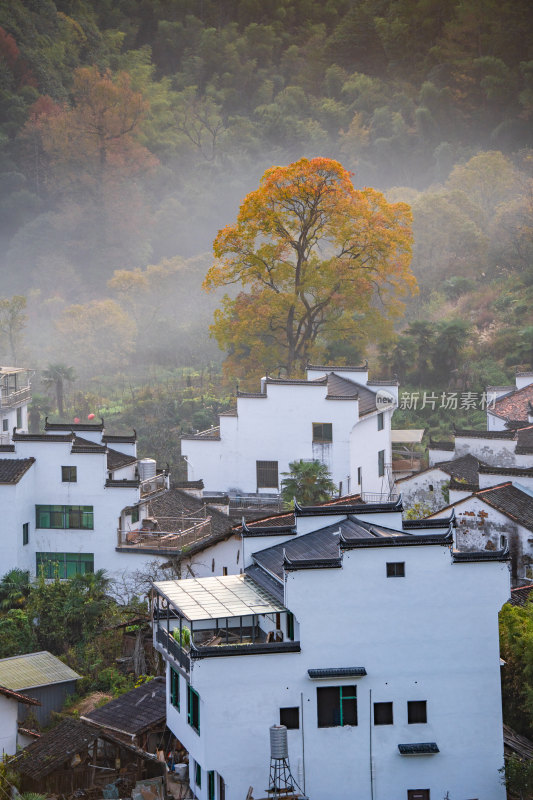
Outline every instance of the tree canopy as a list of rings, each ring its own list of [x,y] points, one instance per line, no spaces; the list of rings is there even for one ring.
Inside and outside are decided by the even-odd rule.
[[[403,308],[401,298],[416,290],[416,281],[410,270],[412,237],[410,208],[404,203],[388,203],[383,194],[371,188],[355,189],[349,173],[336,161],[324,158],[303,159],[285,167],[271,167],[262,177],[259,188],[249,194],[241,205],[236,224],[220,229],[213,246],[216,261],[207,274],[204,285],[208,289],[231,284],[241,284],[244,289],[234,298],[225,296],[211,329],[220,346],[228,352],[226,368],[230,374],[249,376],[262,370],[283,370],[289,377],[303,370],[308,359],[320,359],[330,341],[360,336],[363,327],[367,337],[380,336]]]
[[[282,482],[282,497],[285,504],[292,507],[294,499],[301,505],[311,505],[326,501],[332,497],[337,488],[331,479],[331,475],[326,465],[317,460],[309,461],[300,460],[289,463],[290,472],[281,473],[285,476]]]

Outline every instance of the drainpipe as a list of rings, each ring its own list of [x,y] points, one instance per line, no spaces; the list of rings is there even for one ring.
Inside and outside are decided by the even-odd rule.
[[[302,788],[305,796],[306,791],[305,788],[306,783],[305,778],[305,749],[304,726],[304,713],[303,696],[303,692],[301,692],[301,720],[302,742],[302,762],[303,784]]]
[[[373,769],[372,746],[372,690],[370,690],[369,695],[369,757],[370,779],[370,788],[371,792],[370,794],[371,800],[374,800],[374,780]]]

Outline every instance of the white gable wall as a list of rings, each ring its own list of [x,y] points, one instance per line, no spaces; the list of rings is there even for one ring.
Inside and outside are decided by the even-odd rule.
[[[15,755],[17,750],[18,714],[18,701],[13,698],[9,698],[0,693],[0,755]]]

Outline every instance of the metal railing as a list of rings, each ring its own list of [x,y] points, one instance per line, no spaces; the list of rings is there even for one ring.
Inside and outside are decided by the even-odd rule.
[[[140,482],[140,488],[141,498],[147,495],[167,488],[167,477],[165,473],[159,473],[152,477],[145,479]]]
[[[184,528],[176,531],[160,531],[140,529],[136,530],[118,530],[118,546],[134,549],[152,549],[176,551],[207,538],[211,535],[211,517],[201,520],[184,518]]]
[[[229,505],[230,509],[261,508],[266,508],[279,511],[283,510],[283,502],[280,495],[273,496],[271,495],[252,494],[254,495],[238,495],[229,497]]]
[[[0,390],[0,408],[10,408],[27,400],[31,400],[31,387],[25,387],[25,388],[15,391],[7,393],[4,389]]]
[[[171,634],[170,636],[165,629],[157,625],[154,632],[154,642],[156,649],[165,651],[167,653],[182,667],[188,672],[190,669],[190,660],[189,656]]]
[[[361,499],[366,503],[381,503],[396,502],[399,498],[399,493],[389,492],[380,493],[378,492],[361,492]]]

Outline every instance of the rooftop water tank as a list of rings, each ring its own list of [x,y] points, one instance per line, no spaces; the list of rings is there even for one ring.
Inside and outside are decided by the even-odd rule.
[[[287,731],[287,727],[283,725],[274,725],[270,727],[270,736],[271,758],[276,759],[281,759],[288,758]]]
[[[138,461],[138,467],[139,477],[141,481],[154,477],[156,474],[156,460],[149,458],[143,458]]]

